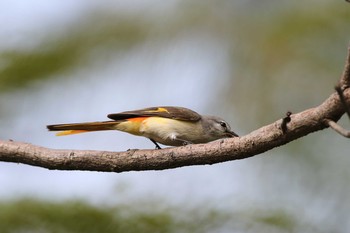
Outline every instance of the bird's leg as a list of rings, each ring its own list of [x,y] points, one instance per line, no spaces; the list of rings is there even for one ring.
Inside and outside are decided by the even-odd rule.
[[[189,145],[190,144],[194,144],[192,142],[177,138],[176,137],[176,141],[178,141],[182,142],[183,146]]]
[[[155,140],[151,139],[150,140],[156,145],[156,149],[162,149],[157,143]]]
[[[184,147],[186,145],[194,144],[193,143],[188,141],[184,141],[183,143]]]

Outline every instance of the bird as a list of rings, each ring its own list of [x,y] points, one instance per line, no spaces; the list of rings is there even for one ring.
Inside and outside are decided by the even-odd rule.
[[[138,136],[142,136],[151,140],[155,145],[157,149],[161,149],[158,143],[168,146],[181,146],[191,144],[207,143],[216,140],[224,138],[239,137],[236,133],[232,131],[230,126],[226,121],[219,117],[215,116],[202,115],[188,108],[172,106],[160,106],[158,107],[152,107],[135,110],[109,114],[106,116],[112,120],[106,121],[60,124],[47,125],[48,131],[60,131],[55,135],[60,136],[76,134],[88,132],[108,130],[116,130],[126,132]]]

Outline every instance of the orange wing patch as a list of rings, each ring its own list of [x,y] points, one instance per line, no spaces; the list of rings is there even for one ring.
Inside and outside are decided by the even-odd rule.
[[[115,126],[115,129],[126,132],[136,135],[142,135],[141,131],[140,133],[140,128],[144,121],[145,120],[149,118],[150,117],[134,117],[136,118],[132,118],[126,119],[127,120],[121,122]]]
[[[149,117],[134,117],[136,118],[131,118],[127,119],[127,121],[136,122],[141,122],[148,118]]]

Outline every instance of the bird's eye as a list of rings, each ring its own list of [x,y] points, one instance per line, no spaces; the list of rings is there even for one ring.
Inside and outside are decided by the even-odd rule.
[[[226,128],[227,126],[225,122],[221,121],[220,124],[223,128]]]

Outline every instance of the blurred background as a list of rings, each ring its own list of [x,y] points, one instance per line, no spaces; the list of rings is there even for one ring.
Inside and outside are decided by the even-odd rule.
[[[130,148],[155,148],[149,140],[120,132],[102,132],[62,137],[56,137],[45,129],[46,124],[107,120],[106,114],[160,105],[170,105],[188,107],[200,113],[221,116],[229,122],[237,134],[243,135],[283,117],[287,111],[298,112],[318,105],[330,95],[342,72],[349,41],[350,4],[343,1],[312,0],[307,2],[290,1],[196,0],[134,0],[126,1],[106,0],[46,1],[40,0],[18,1],[2,0],[0,4],[0,138],[26,142],[49,148],[124,151]],[[161,171],[127,172],[119,174],[95,172],[65,171],[53,171],[25,165],[0,162],[0,232],[346,232],[350,231],[349,141],[330,130],[324,130],[252,158],[207,166],[193,166]],[[348,119],[344,116],[341,122],[345,127],[350,127]]]

